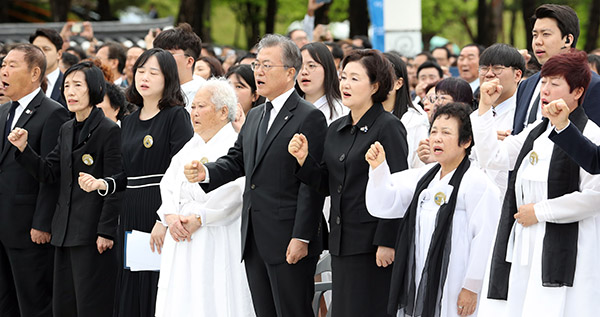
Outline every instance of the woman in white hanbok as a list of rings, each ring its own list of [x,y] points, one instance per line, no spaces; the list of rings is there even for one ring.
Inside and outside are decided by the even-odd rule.
[[[158,285],[156,316],[188,316],[221,317],[255,316],[240,252],[240,218],[242,203],[243,179],[239,179],[209,193],[205,193],[198,184],[188,183],[183,173],[184,165],[199,157],[204,162],[213,161],[225,154],[238,137],[230,122],[235,118],[236,100],[234,90],[225,80],[211,79],[199,89],[192,104],[192,119],[195,133],[193,137],[172,160],[160,184],[162,204],[157,212],[163,222],[168,225],[171,237],[165,239],[162,252],[160,277]]]
[[[485,316],[597,316],[600,311],[600,272],[597,267],[600,262],[600,223],[597,214],[600,197],[600,178],[589,174],[579,167],[561,150],[549,140],[548,135],[558,132],[545,118],[530,125],[518,135],[508,137],[503,141],[497,140],[496,132],[488,128],[493,118],[489,107],[503,88],[487,82],[482,85],[479,111],[473,122],[473,128],[479,162],[484,169],[513,170],[505,198],[494,247],[485,285],[487,297],[482,303],[480,312]],[[584,52],[568,52],[550,58],[543,66],[541,73],[541,87],[540,98],[543,108],[550,104],[567,106],[571,111],[570,117],[571,123],[593,142],[600,143],[600,130],[597,125],[587,119],[583,108],[578,106],[590,81],[591,75]]]
[[[369,213],[378,218],[404,218],[396,244],[396,258],[392,280],[388,310],[389,314],[398,310],[398,316],[464,316],[477,314],[478,300],[483,281],[487,257],[493,241],[493,233],[499,214],[498,188],[477,167],[470,165],[468,154],[472,145],[472,135],[469,117],[470,109],[459,103],[452,103],[439,108],[434,117],[429,138],[433,157],[438,163],[390,174],[382,147],[377,141],[365,155],[371,167],[366,193],[366,202]]]

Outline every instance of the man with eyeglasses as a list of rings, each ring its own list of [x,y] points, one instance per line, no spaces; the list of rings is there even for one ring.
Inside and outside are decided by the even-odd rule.
[[[491,92],[497,97],[490,106],[494,117],[493,124],[490,128],[497,132],[498,139],[502,140],[509,135],[513,126],[513,122],[516,105],[516,92],[523,73],[525,69],[525,61],[523,57],[516,48],[506,44],[494,44],[485,50],[480,57],[479,62],[479,79],[481,84],[480,88],[481,94]],[[483,170],[497,186],[501,191],[503,197],[507,187],[508,181],[508,171],[489,170],[485,169]],[[476,111],[471,114],[472,121],[479,116],[478,112]],[[472,151],[471,157],[476,159],[476,151]]]
[[[176,62],[178,70],[180,85],[186,101],[186,109],[191,114],[191,105],[196,93],[205,79],[198,76],[193,76],[194,69],[196,60],[200,57],[201,47],[202,43],[200,38],[193,30],[189,24],[185,23],[181,23],[175,28],[160,32],[153,41],[153,46],[171,52]]]
[[[418,67],[417,74],[417,84],[415,90],[416,95],[412,103],[419,104],[423,107],[421,100],[426,97],[425,96],[427,92],[425,89],[427,86],[437,84],[443,77],[443,71],[441,67],[436,63],[431,61],[426,61]]]
[[[257,59],[252,63],[258,94],[266,98],[267,102],[250,110],[236,142],[226,155],[213,162],[204,165],[197,161],[186,164],[184,172],[189,182],[201,182],[202,188],[207,192],[245,175],[245,185],[242,214],[242,252],[256,316],[310,316],[314,314],[311,305],[314,293],[314,274],[318,257],[322,249],[323,229],[320,225],[324,197],[300,182],[296,176],[297,162],[288,152],[288,143],[296,133],[303,133],[309,141],[309,154],[320,163],[327,129],[326,120],[322,112],[300,97],[294,88],[296,77],[302,66],[301,52],[291,39],[280,35],[265,35],[258,45]]]
[[[552,57],[575,48],[580,33],[578,16],[574,10],[567,5],[545,4],[536,9],[533,19],[535,20],[533,28],[532,46],[535,57],[542,65]],[[540,98],[541,80],[538,72],[530,77],[521,84],[517,92],[517,106],[514,119],[513,134],[518,134],[528,125],[541,118],[541,105]],[[600,107],[597,103],[600,99],[600,76],[592,72],[592,78],[583,98],[582,105],[588,117],[598,125],[600,122]]]

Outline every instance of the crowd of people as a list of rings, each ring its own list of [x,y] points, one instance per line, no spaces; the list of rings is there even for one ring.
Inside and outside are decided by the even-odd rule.
[[[218,57],[185,23],[166,30],[149,30],[145,48],[109,42],[90,46],[87,51],[69,45],[70,25],[61,31],[39,28],[26,43],[4,48],[0,73],[0,130],[4,132],[0,147],[0,316],[260,316],[340,316],[595,316],[599,310],[600,224],[596,208],[600,199],[600,91],[597,56],[575,49],[580,32],[578,14],[566,5],[543,4],[535,10],[531,53],[500,42],[489,47],[467,44],[456,57],[446,45],[409,57],[372,49],[366,37],[334,42],[326,27],[314,24],[314,10],[321,5],[311,0],[302,28],[285,35],[266,34],[250,52],[225,51]],[[126,247],[132,230],[148,234],[146,251],[160,254],[160,270],[133,269]],[[331,278],[332,293],[314,307],[315,280]],[[331,275],[314,276],[318,261],[331,257]],[[91,25],[84,22],[82,33],[94,43]]]

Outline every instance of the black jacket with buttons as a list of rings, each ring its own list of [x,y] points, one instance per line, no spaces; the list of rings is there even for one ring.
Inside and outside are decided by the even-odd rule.
[[[365,194],[368,177],[369,166],[365,159],[366,152],[374,142],[379,141],[384,147],[388,164],[392,173],[406,169],[408,148],[406,138],[406,130],[398,118],[384,110],[382,104],[374,104],[362,117],[356,125],[352,125],[351,113],[338,119],[329,126],[325,141],[323,159],[320,164],[309,154],[304,164],[297,172],[296,176],[304,182],[316,188],[322,193],[331,195],[331,202],[329,244],[330,253],[339,256],[354,255],[375,252],[378,246],[394,247],[400,220],[384,220],[373,217],[368,213],[365,202]]]
[[[51,243],[56,246],[68,247],[95,244],[98,236],[102,236],[113,240],[116,236],[119,211],[119,195],[110,195],[103,197],[96,192],[87,193],[78,186],[78,178],[79,172],[84,172],[98,178],[116,174],[122,171],[121,163],[120,130],[117,124],[104,116],[102,110],[94,107],[89,117],[85,122],[77,140],[74,141],[75,119],[68,121],[61,126],[57,146],[43,159],[28,145],[23,153],[15,152],[15,159],[30,173],[42,183],[58,183],[60,190],[57,208],[52,221],[51,232],[52,236]]]

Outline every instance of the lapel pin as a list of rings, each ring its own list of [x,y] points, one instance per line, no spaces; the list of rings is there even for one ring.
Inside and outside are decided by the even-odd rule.
[[[284,119],[284,120],[288,120],[289,116],[285,116]]]
[[[361,127],[360,130],[361,132],[366,133],[367,133],[368,129],[368,126],[364,125],[366,126]]]
[[[30,115],[32,111],[30,109],[26,109],[25,112],[25,114],[29,115],[29,113]]]

